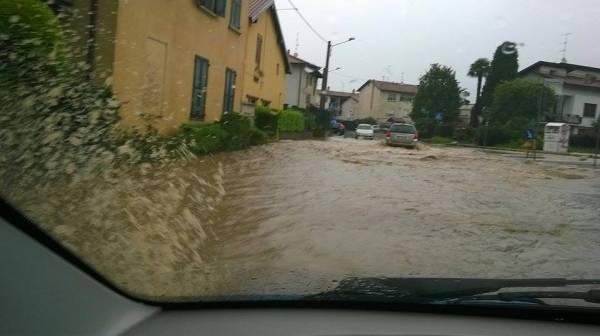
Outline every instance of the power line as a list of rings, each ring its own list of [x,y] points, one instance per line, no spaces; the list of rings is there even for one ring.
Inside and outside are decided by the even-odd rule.
[[[322,41],[326,43],[327,41],[327,39],[326,39],[314,28],[302,14],[292,1],[293,0],[288,0],[289,3],[295,11],[304,22]]]

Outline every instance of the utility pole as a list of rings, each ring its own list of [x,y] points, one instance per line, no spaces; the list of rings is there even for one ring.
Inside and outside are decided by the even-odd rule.
[[[320,102],[320,114],[325,108],[325,97],[323,94],[327,89],[328,76],[330,59],[332,46],[331,41],[327,41],[327,49],[325,67],[323,73],[322,85],[321,89]]]
[[[349,42],[356,39],[354,37],[350,37],[348,40],[334,44],[330,41],[327,42],[327,49],[325,66],[323,75],[321,91],[322,93],[327,90],[329,69],[331,53],[332,48],[338,45]],[[321,94],[320,101],[320,113],[323,113],[325,106],[325,98],[323,94]]]

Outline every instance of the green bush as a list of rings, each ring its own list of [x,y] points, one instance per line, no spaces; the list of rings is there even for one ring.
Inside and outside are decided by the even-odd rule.
[[[294,110],[285,110],[280,114],[279,118],[278,127],[281,132],[301,132],[305,130],[305,124],[304,115],[302,112]]]
[[[228,136],[227,132],[223,129],[219,123],[214,123],[212,124],[203,124],[199,125],[191,124],[185,124],[181,126],[180,133],[178,134],[178,138],[185,142],[192,153],[200,155],[216,153],[226,149],[225,142]]]
[[[65,64],[65,44],[62,32],[57,19],[50,9],[39,0],[0,0],[0,79],[9,83],[17,81],[34,84],[45,78],[59,75]]]
[[[591,148],[595,148],[596,141],[596,137],[591,135],[585,135],[582,134],[578,135],[571,135],[569,141],[569,145],[571,146],[580,147]]]
[[[255,111],[255,124],[257,128],[271,135],[275,134],[278,127],[278,123],[279,115],[271,110],[266,106],[258,105]]]
[[[264,132],[260,130],[255,128],[251,128],[249,133],[250,145],[254,146],[255,145],[261,145],[265,144],[269,142],[269,135]]]
[[[224,144],[226,150],[238,150],[246,148],[250,146],[250,132],[251,126],[250,121],[248,118],[237,113],[231,113],[224,114],[219,123],[224,131],[225,131],[227,135],[225,139]]]

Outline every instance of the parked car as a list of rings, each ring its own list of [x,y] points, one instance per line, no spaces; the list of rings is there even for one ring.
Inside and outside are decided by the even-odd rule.
[[[415,148],[418,142],[418,133],[414,125],[410,124],[400,123],[395,123],[391,125],[389,130],[386,134],[385,140],[387,145],[395,145],[404,146],[408,147]]]
[[[374,133],[382,132],[381,131],[380,126],[378,125],[372,125],[372,126]]]
[[[374,137],[374,133],[373,126],[369,124],[359,124],[356,129],[355,132],[355,138],[357,139],[360,137],[371,139],[375,138]]]

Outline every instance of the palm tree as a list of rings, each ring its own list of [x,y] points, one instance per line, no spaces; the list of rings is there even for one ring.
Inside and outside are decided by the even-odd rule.
[[[489,72],[490,68],[490,61],[486,58],[480,58],[471,64],[469,69],[468,76],[472,77],[476,77],[478,81],[477,84],[476,98],[475,105],[471,113],[470,123],[472,127],[476,127],[479,121],[478,118],[481,108],[479,103],[480,101],[481,90],[483,78],[487,76]]]

